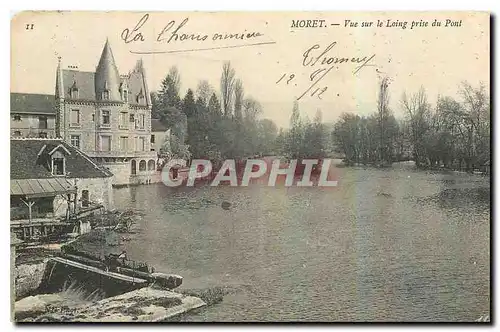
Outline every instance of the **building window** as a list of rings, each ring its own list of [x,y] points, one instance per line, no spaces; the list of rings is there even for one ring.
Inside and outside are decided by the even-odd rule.
[[[120,150],[123,151],[127,151],[128,149],[128,138],[127,136],[124,136],[120,137]]]
[[[47,117],[45,116],[39,116],[39,124],[38,128],[41,129],[46,129],[48,128]]]
[[[13,121],[21,121],[21,116],[19,115],[14,115],[13,119],[15,120]]]
[[[136,175],[136,162],[137,161],[133,160],[131,162],[131,173],[132,175]]]
[[[155,135],[151,135],[151,140],[150,141],[153,145],[155,142]]]
[[[21,132],[19,131],[14,131],[14,136],[19,137],[21,136]]]
[[[101,136],[101,151],[111,151],[111,136]]]
[[[39,138],[47,138],[48,136],[46,132],[40,132],[39,134]]]
[[[123,101],[128,102],[128,92],[127,90],[123,90],[123,94],[122,97]]]
[[[139,171],[146,171],[146,162],[145,160],[141,160],[139,164]]]
[[[139,143],[138,150],[141,151],[145,151],[146,146],[145,145],[145,138],[143,137],[139,137]]]
[[[71,112],[71,116],[70,120],[71,122],[71,126],[79,126],[80,124],[80,111],[77,109],[72,109]]]
[[[149,160],[148,163],[148,170],[150,171],[155,170],[155,161],[153,160]]]
[[[82,201],[82,207],[88,207],[90,203],[89,191],[87,190],[82,190],[81,203]]]
[[[52,174],[55,175],[64,175],[65,173],[65,160],[64,158],[56,157],[54,158],[52,158]]]
[[[139,117],[139,127],[140,129],[144,129],[145,125],[145,116],[144,114],[140,114]]]
[[[96,121],[95,120],[95,114],[92,114],[92,122]]]
[[[123,128],[128,128],[128,123],[127,121],[128,117],[128,113],[126,112],[121,112],[120,115],[120,127]]]
[[[108,125],[109,127],[110,123],[110,111],[108,110],[103,110],[102,113],[102,124],[104,125]]]
[[[71,91],[71,98],[74,99],[78,99],[79,95],[78,89],[76,88],[72,88]]]
[[[135,122],[135,118],[134,114],[130,114],[130,117],[129,122],[135,123],[133,122]]]
[[[105,100],[109,100],[110,96],[109,95],[109,90],[104,90],[106,91],[103,91],[102,95],[102,99]]]
[[[77,148],[80,149],[80,136],[78,135],[71,135],[71,145],[72,145]]]

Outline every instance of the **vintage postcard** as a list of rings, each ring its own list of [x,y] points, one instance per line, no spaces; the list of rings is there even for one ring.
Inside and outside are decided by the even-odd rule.
[[[11,20],[10,163],[11,311],[14,322],[491,322],[490,209],[491,130],[490,73],[490,13],[480,12],[28,12],[17,13]]]

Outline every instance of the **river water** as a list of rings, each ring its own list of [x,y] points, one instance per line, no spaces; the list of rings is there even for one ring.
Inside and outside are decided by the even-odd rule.
[[[235,290],[221,302],[182,319],[189,321],[473,321],[490,312],[490,219],[489,178],[475,175],[416,171],[410,164],[399,164],[390,169],[338,168],[339,186],[334,188],[269,187],[257,184],[246,187],[225,187],[168,188],[161,184],[115,189],[115,203],[118,208],[137,208],[146,214],[137,226],[137,231],[125,245],[129,258],[149,262],[158,271],[180,274],[184,277],[183,288],[203,288],[215,286],[228,286]],[[220,208],[223,201],[233,203],[229,210]]]

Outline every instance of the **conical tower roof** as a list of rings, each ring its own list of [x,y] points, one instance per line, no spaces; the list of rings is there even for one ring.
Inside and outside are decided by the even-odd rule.
[[[107,91],[109,92],[109,100],[117,101],[121,100],[121,96],[119,91],[120,79],[118,70],[116,66],[112,51],[110,45],[109,40],[106,40],[98,65],[96,69],[95,78],[95,84],[96,100],[103,100],[104,92]]]
[[[58,64],[56,72],[56,81],[55,94],[56,98],[63,99],[64,99],[64,91],[63,76],[61,64],[61,57],[58,57]]]

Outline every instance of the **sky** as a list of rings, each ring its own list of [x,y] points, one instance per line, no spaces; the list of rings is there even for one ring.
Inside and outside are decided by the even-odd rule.
[[[138,59],[143,58],[150,90],[157,90],[171,66],[177,66],[181,76],[181,95],[189,88],[195,89],[200,80],[207,80],[218,92],[222,66],[225,61],[230,61],[236,72],[236,77],[242,80],[246,97],[251,96],[263,105],[262,117],[271,119],[283,128],[288,126],[294,100],[308,91],[299,101],[301,114],[312,119],[317,110],[321,109],[324,122],[335,121],[343,111],[367,116],[376,110],[378,85],[383,75],[390,78],[390,106],[396,116],[403,116],[399,101],[403,92],[414,93],[422,86],[426,89],[430,102],[434,105],[439,94],[456,97],[460,82],[466,80],[476,87],[481,81],[489,86],[490,68],[489,17],[487,13],[447,12],[276,12],[272,13],[258,12],[207,13],[193,12],[23,12],[11,20],[11,92],[54,94],[57,61],[60,56],[64,68],[75,66],[84,71],[95,71],[105,40],[109,40],[119,72],[126,75]],[[203,40],[168,40],[174,32],[180,35],[208,36]],[[242,38],[217,39],[217,34],[224,36],[228,34],[244,34]],[[412,21],[428,23],[427,27],[411,27]],[[446,19],[455,22],[457,26],[445,27]],[[443,24],[439,27],[431,26],[435,19]],[[142,19],[144,23],[134,32],[134,28]],[[408,22],[405,29],[397,23]],[[363,26],[363,22],[372,22],[371,26]],[[367,64],[354,73],[359,65]],[[352,59],[341,63],[341,58]],[[306,26],[300,28],[301,19]],[[294,20],[299,26],[292,27]]]

